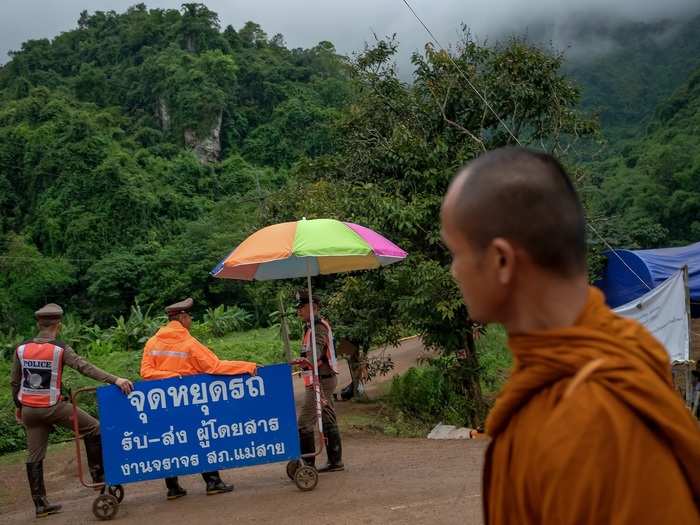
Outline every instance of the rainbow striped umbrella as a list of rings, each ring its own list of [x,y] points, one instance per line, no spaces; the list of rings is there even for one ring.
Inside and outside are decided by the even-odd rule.
[[[405,258],[407,253],[387,239],[370,229],[356,224],[330,219],[304,220],[282,223],[266,227],[252,234],[237,247],[210,272],[214,277],[244,280],[266,280],[301,277],[377,268],[397,262]]]
[[[252,234],[237,247],[210,272],[214,277],[244,280],[265,280],[306,277],[309,297],[312,293],[310,277],[321,274],[329,274],[376,268],[397,262],[408,256],[406,252],[382,236],[370,229],[356,224],[329,219],[304,220],[282,223],[266,227]],[[319,383],[315,380],[316,415],[319,431],[323,436],[322,409]],[[318,366],[315,330],[315,323],[311,323],[314,377],[318,377]],[[311,317],[314,318],[313,302],[309,304]]]

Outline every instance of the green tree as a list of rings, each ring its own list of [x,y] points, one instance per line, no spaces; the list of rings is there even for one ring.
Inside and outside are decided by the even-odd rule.
[[[563,57],[513,39],[493,47],[482,47],[467,36],[453,57],[428,45],[424,55],[414,55],[415,83],[409,86],[399,80],[393,61],[398,43],[382,40],[359,56],[352,71],[358,92],[340,127],[341,142],[337,153],[298,165],[295,174],[301,185],[290,189],[288,201],[275,210],[280,219],[329,215],[366,225],[389,237],[410,253],[406,261],[382,272],[355,275],[331,287],[331,303],[343,322],[343,329],[366,348],[368,341],[395,341],[400,329],[409,327],[419,333],[428,347],[459,356],[457,374],[460,391],[468,407],[464,423],[480,425],[486,412],[479,385],[479,368],[472,326],[458,290],[449,273],[450,258],[440,239],[439,213],[442,197],[457,169],[484,150],[514,142],[496,117],[463,79],[463,73],[482,94],[494,102],[492,106],[512,130],[519,132],[521,142],[562,154],[572,142],[595,131],[595,123],[577,111],[578,91],[560,72]],[[358,289],[364,296],[356,310],[353,304],[359,296]]]
[[[217,14],[207,8],[204,4],[198,3],[184,3],[182,6],[182,15],[179,26],[178,31],[182,35],[184,48],[189,52],[192,53],[206,49],[212,49],[217,45],[221,45],[223,41],[219,32],[220,27],[219,18]]]
[[[0,324],[7,329],[15,328],[18,332],[28,327],[32,318],[32,312],[48,302],[54,302],[75,284],[75,268],[65,259],[42,256],[34,245],[21,236],[10,235],[3,239],[4,248],[0,257]]]
[[[700,239],[700,143],[697,132],[697,124],[700,119],[700,69],[696,69],[685,84],[658,107],[643,136],[625,143],[618,154],[614,154],[603,161],[592,163],[590,168],[596,175],[587,188],[592,219],[605,237],[616,247],[643,248],[689,244]]]

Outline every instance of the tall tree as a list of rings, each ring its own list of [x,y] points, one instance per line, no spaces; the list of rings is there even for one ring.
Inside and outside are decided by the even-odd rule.
[[[367,225],[386,235],[409,252],[408,260],[375,274],[360,274],[336,282],[330,289],[334,310],[340,313],[339,335],[347,335],[366,350],[370,343],[396,341],[401,327],[409,327],[419,333],[428,347],[459,356],[460,387],[470,407],[464,423],[479,425],[487,411],[479,387],[479,367],[474,344],[474,328],[449,272],[450,258],[440,239],[439,213],[442,197],[457,169],[483,151],[516,142],[502,123],[519,136],[521,143],[563,154],[570,144],[594,131],[596,123],[576,110],[579,92],[560,72],[563,57],[514,39],[493,47],[480,46],[467,36],[453,55],[427,45],[425,54],[413,56],[415,82],[409,86],[399,79],[393,60],[398,44],[392,40],[380,41],[358,57],[353,69],[358,94],[341,124],[339,152],[298,166],[298,178],[304,181],[277,211],[279,218],[316,217],[328,214]]]

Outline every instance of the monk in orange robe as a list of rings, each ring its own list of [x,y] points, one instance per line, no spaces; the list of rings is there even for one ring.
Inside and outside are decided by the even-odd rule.
[[[637,322],[619,317],[606,306],[601,292],[588,286],[584,213],[573,184],[558,161],[549,155],[520,148],[505,148],[486,153],[466,166],[453,181],[442,206],[442,235],[453,256],[452,271],[473,319],[505,325],[515,366],[486,422],[487,432],[492,439],[486,454],[483,481],[484,520],[488,525],[573,524],[687,525],[700,523],[700,427],[673,389],[669,358],[664,348]]]

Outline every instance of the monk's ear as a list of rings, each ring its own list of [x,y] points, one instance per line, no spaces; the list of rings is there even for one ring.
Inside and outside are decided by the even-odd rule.
[[[515,273],[516,259],[515,249],[512,243],[506,239],[502,238],[494,238],[491,244],[495,261],[495,265],[499,282],[503,285],[509,284],[513,279]]]

